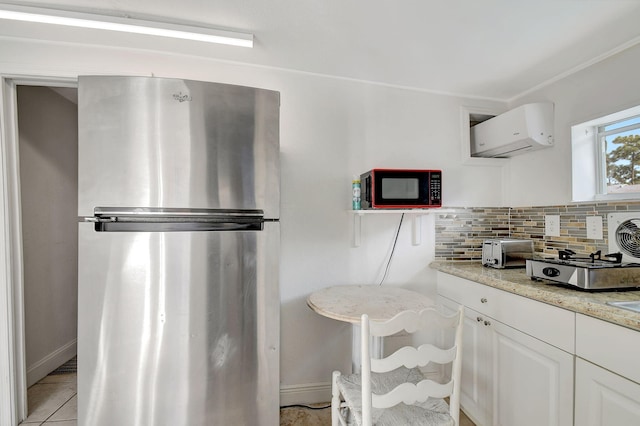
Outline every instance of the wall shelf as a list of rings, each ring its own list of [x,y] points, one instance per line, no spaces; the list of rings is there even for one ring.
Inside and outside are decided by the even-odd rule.
[[[366,215],[395,214],[406,214],[411,217],[412,229],[412,245],[421,245],[422,223],[422,216],[441,214],[453,213],[454,210],[438,208],[432,208],[428,209],[384,209],[348,210],[353,216],[353,247],[359,247],[361,244],[361,225],[362,217]]]

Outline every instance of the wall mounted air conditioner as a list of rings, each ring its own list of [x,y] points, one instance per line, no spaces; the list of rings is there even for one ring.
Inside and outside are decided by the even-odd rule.
[[[554,112],[553,103],[547,102],[526,104],[482,122],[471,128],[471,157],[509,157],[531,151],[553,146]]]

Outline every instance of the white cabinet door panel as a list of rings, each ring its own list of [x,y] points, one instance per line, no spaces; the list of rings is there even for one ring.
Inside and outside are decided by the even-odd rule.
[[[576,359],[576,394],[575,415],[576,425],[585,426],[597,426],[640,425],[640,384],[633,382],[579,358]]]
[[[487,390],[491,375],[488,369],[489,364],[488,360],[487,329],[478,318],[482,318],[479,313],[469,308],[465,308],[465,314],[463,330],[463,342],[461,384],[461,404],[466,415],[477,425],[487,425],[489,418],[488,409],[490,405],[489,398],[491,394]],[[453,312],[457,309],[458,304],[440,295],[438,302]]]
[[[492,329],[493,377],[493,416],[492,425],[501,425],[536,426],[543,425],[550,426],[573,425],[573,356],[570,354],[520,332],[497,321],[489,325]]]

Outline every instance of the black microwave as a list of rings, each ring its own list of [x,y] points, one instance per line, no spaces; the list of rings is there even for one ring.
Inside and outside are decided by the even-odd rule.
[[[374,169],[361,175],[361,209],[387,209],[394,208],[401,209],[441,207],[441,198],[442,174],[441,170],[375,169]]]

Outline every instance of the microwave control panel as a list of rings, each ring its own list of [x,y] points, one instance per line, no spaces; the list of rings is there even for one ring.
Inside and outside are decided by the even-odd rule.
[[[441,176],[441,172],[430,172],[430,180],[429,184],[430,190],[429,196],[430,200],[429,204],[435,206],[441,205],[441,185],[442,181]]]

